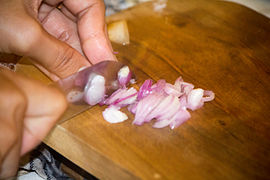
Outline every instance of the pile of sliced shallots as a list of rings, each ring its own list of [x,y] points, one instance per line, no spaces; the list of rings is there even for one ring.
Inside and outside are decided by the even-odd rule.
[[[177,78],[174,84],[167,83],[164,79],[158,80],[154,85],[152,80],[149,79],[144,82],[138,91],[134,87],[128,88],[125,85],[131,80],[131,73],[128,67],[126,65],[118,74],[118,82],[124,86],[116,91],[102,102],[99,103],[102,105],[106,105],[110,106],[103,111],[103,116],[105,120],[111,123],[117,123],[122,122],[128,119],[127,115],[119,110],[126,106],[131,113],[135,114],[135,118],[132,124],[141,125],[146,122],[149,122],[153,119],[157,119],[153,126],[155,128],[162,128],[168,126],[172,129],[176,128],[191,117],[188,109],[193,111],[203,106],[204,102],[210,101],[214,99],[214,93],[211,91],[204,90],[200,88],[194,89],[194,85],[183,81],[181,77]]]

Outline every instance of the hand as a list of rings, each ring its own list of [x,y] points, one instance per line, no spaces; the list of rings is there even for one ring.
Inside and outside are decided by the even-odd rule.
[[[57,80],[78,71],[81,67],[88,66],[103,60],[117,60],[112,52],[112,48],[107,35],[104,20],[104,6],[101,0],[28,0],[0,0],[0,52],[9,53],[13,53],[18,55],[27,56],[33,59],[33,63],[52,79]],[[38,82],[34,81],[7,71],[0,71],[0,100],[0,179],[14,175],[16,172],[20,155],[29,151],[37,145],[46,135],[56,122],[67,106],[65,99],[59,91],[51,87],[44,86]],[[58,3],[62,3],[60,7]]]
[[[34,60],[34,64],[50,77],[54,80],[65,77],[77,71],[84,66],[89,66],[103,60],[117,60],[112,52],[112,48],[106,31],[106,27],[104,17],[104,3],[100,0],[23,0],[1,0],[0,5],[0,52],[11,53],[27,56]]]
[[[40,83],[18,75],[9,71],[0,69],[0,100],[1,98],[0,107],[0,179],[9,177],[15,175],[16,173],[20,155],[24,154],[39,144],[49,131],[55,124],[57,120],[64,111],[67,106],[64,96],[55,88],[46,86]]]

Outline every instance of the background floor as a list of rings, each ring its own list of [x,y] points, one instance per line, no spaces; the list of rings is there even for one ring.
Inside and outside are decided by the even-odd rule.
[[[230,1],[238,3],[255,10],[256,11],[268,17],[269,19],[270,17],[270,0],[228,0],[226,1]]]

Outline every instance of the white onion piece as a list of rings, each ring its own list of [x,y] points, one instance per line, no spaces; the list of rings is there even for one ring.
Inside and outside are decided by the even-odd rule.
[[[148,79],[149,80],[145,80],[145,81],[140,88],[138,92],[138,97],[137,95],[138,100],[140,100],[146,96],[152,93],[152,89],[154,89],[150,86],[152,86],[152,80]]]
[[[119,110],[119,108],[115,106],[111,106],[107,108],[102,112],[104,113],[102,113],[105,120],[110,123],[119,123],[124,121],[128,119],[127,115]]]
[[[152,126],[155,128],[162,128],[167,126],[176,118],[175,115],[178,112],[181,105],[180,106],[180,102],[176,96],[174,96],[173,103],[172,101],[171,105],[166,108],[163,113],[158,114],[155,118],[157,119],[157,122]],[[164,113],[165,112],[167,113]]]
[[[189,83],[183,82],[181,84],[181,88],[182,90],[181,91],[187,95],[188,94],[193,90],[194,86],[194,85]]]
[[[159,80],[158,80],[156,84],[155,84],[151,87],[152,89],[152,91],[157,92],[164,92],[164,89],[166,85],[166,81],[163,79]]]
[[[109,105],[113,104],[112,105],[123,106],[131,104],[135,102],[137,97],[137,91],[134,87],[128,89],[126,88],[118,89],[118,90],[114,92],[111,96],[104,101],[104,104]]]
[[[109,105],[113,104],[117,99],[121,98],[123,93],[126,92],[127,89],[125,88],[121,89],[119,89],[112,94],[111,96],[106,99],[105,98],[104,104]]]
[[[151,111],[158,105],[159,105],[161,101],[162,101],[164,97],[157,93],[153,93],[144,98],[136,104],[136,106],[131,108],[134,108],[130,110],[131,112],[134,111],[133,113],[136,112],[134,122],[133,120],[133,124],[141,125],[143,122],[147,121],[146,118]]]
[[[135,102],[137,98],[137,95],[131,94],[132,95],[128,96],[123,100],[119,102],[119,105],[124,106],[129,105]]]
[[[181,83],[184,82],[182,78],[183,77],[180,77],[176,79],[174,84],[175,88],[179,91],[181,91]]]
[[[169,95],[172,96],[172,100],[170,104],[163,109],[163,110],[159,112],[159,114],[155,117],[158,121],[164,119],[170,119],[179,109],[181,107],[180,102],[178,98],[178,97],[175,96]]]
[[[135,84],[136,82],[137,81],[133,78],[134,79],[130,79],[129,83],[131,84]]]
[[[152,127],[157,128],[163,128],[169,125],[170,125],[170,124],[173,119],[174,118],[169,118],[171,119],[163,119],[159,121],[156,121]]]
[[[147,122],[153,119],[154,118],[156,118],[167,111],[168,107],[170,107],[170,104],[173,102],[174,96],[170,95],[165,97],[164,97],[161,102],[157,105],[145,119],[146,123]]]
[[[185,106],[184,108],[181,108],[177,109],[176,113],[172,114],[170,118],[166,118],[158,120],[153,126],[155,128],[163,128],[169,125],[170,125],[171,129],[173,129],[177,127],[190,118],[190,113],[186,110]]]
[[[85,94],[84,98],[86,102],[90,105],[94,105],[102,101],[105,95],[105,78],[103,76],[99,75],[95,75],[91,77],[91,81],[89,81],[85,88]]]
[[[127,93],[125,97],[116,101],[115,105],[117,105],[121,107],[128,105],[129,105],[135,102],[137,98],[137,90],[135,93],[130,91],[127,91]]]
[[[179,126],[190,118],[191,116],[190,114],[185,107],[181,108],[175,115],[175,116],[170,123],[170,128],[173,129]]]
[[[177,97],[179,97],[183,94],[180,89],[179,89],[173,85],[168,83],[167,82],[164,88],[164,91],[169,95],[173,95]]]
[[[183,81],[182,77],[178,77],[180,78],[177,78],[174,84],[174,88],[176,89],[182,93],[188,94],[194,87],[194,85]]]
[[[181,107],[187,107],[187,96],[186,95],[182,95],[179,99],[179,100]]]
[[[202,97],[203,99],[204,90],[200,88],[196,89],[190,90],[192,91],[188,94],[187,103],[188,101],[187,107],[192,110],[194,111],[195,110],[201,107],[203,104]]]

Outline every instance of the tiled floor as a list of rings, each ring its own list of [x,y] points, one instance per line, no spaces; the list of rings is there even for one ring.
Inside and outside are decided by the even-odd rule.
[[[230,1],[238,3],[248,7],[255,10],[256,11],[268,17],[269,19],[270,17],[270,0],[228,0],[226,1]]]

